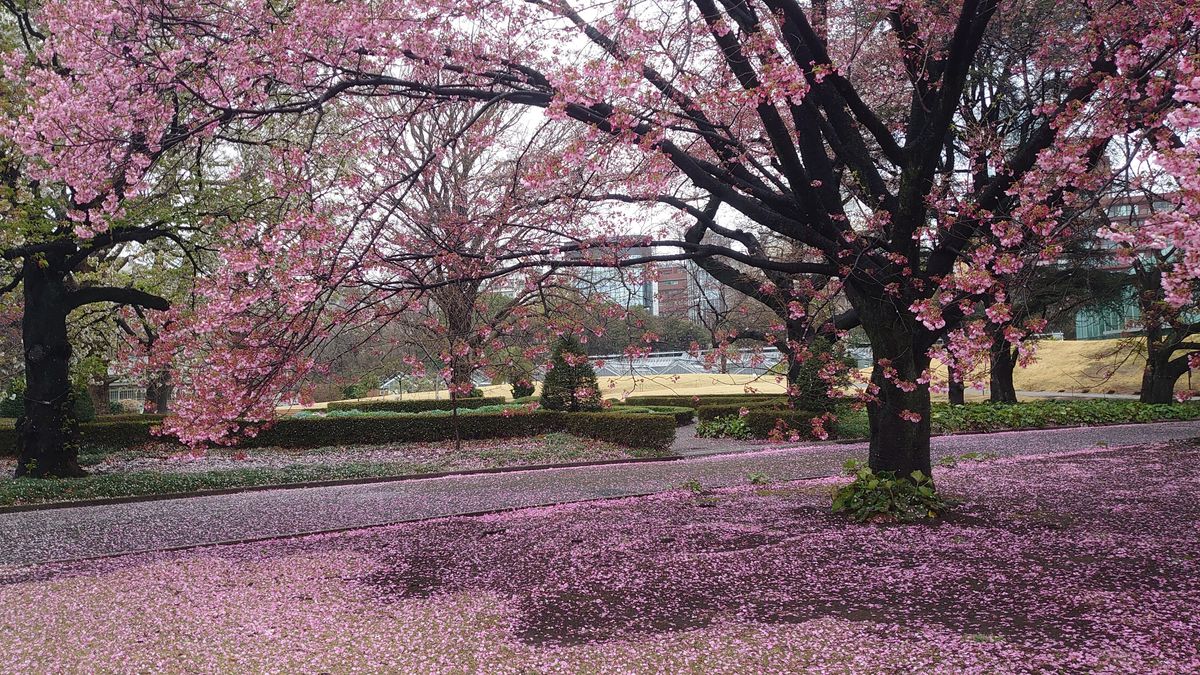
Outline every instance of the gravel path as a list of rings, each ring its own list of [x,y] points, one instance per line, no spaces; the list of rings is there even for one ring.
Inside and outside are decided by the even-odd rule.
[[[256,492],[218,496],[0,514],[0,567],[59,560],[369,526],[484,511],[520,508],[555,503],[660,492],[695,479],[708,488],[745,483],[748,473],[760,471],[776,481],[836,474],[847,457],[864,457],[866,445],[833,443],[739,452],[660,463],[631,464],[451,477],[401,482]],[[1065,452],[1105,445],[1110,447],[1200,437],[1200,421],[937,437],[932,440],[934,458],[972,453],[1005,455]]]

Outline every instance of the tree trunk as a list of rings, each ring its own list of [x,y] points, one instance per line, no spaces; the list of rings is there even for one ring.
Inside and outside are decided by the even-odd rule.
[[[1170,358],[1173,352],[1161,342],[1151,342],[1143,375],[1140,399],[1142,403],[1166,404],[1173,403],[1175,386],[1178,379],[1188,371],[1186,356],[1174,359]]]
[[[168,414],[173,391],[170,371],[162,370],[153,373],[147,381],[145,403],[146,413]]]
[[[928,476],[931,472],[930,451],[930,426],[931,402],[929,386],[917,382],[929,367],[928,348],[932,343],[926,330],[909,317],[900,315],[891,303],[878,300],[852,285],[846,284],[847,294],[858,313],[863,327],[871,344],[874,363],[871,381],[879,391],[867,407],[870,430],[869,465],[873,471],[888,471],[904,478],[917,469]]]
[[[962,378],[962,375],[957,368],[948,367],[948,401],[950,405],[965,405],[965,385]]]
[[[60,254],[27,257],[23,267],[24,302],[23,327],[26,385],[24,413],[17,421],[17,477],[69,477],[87,475],[78,464],[78,424],[75,418],[69,372],[71,349],[67,333],[67,316],[71,310]]]
[[[1013,349],[1003,337],[995,336],[991,348],[989,385],[991,403],[1017,403],[1017,397],[1014,381],[1014,371],[1017,364],[1017,359]]]

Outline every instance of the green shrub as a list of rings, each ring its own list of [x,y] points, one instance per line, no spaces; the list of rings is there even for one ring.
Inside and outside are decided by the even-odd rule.
[[[1145,404],[1133,401],[1107,400],[1083,400],[1079,401],[1036,401],[1002,405],[987,403],[978,403],[956,406],[940,403],[933,406],[931,423],[934,433],[979,432],[1059,426],[1093,425],[1200,419],[1200,404],[1193,403],[1175,404]]]
[[[625,414],[634,414],[645,413],[671,415],[674,419],[677,426],[686,426],[692,422],[695,412],[692,408],[679,406],[646,406],[614,405],[609,408],[610,412]]]
[[[0,417],[6,417],[17,418],[24,414],[26,384],[22,377],[11,382],[8,389],[0,403]],[[77,421],[84,422],[93,420],[96,416],[94,405],[85,385],[72,386],[73,410]]]
[[[570,336],[564,336],[555,344],[552,354],[552,366],[547,372],[543,382],[541,401],[542,406],[548,410],[577,412],[582,411],[594,411],[602,408],[599,386],[594,369],[586,357],[586,352],[578,341]]]
[[[787,410],[787,399],[780,398],[778,399],[757,399],[739,402],[711,404],[705,403],[696,408],[697,419],[701,421],[708,421],[724,417],[741,415],[743,410],[747,411],[770,410]]]
[[[936,517],[945,508],[945,504],[938,495],[930,478],[920,471],[913,471],[909,476],[898,477],[892,472],[874,472],[868,467],[854,460],[846,462],[847,472],[855,478],[851,483],[838,489],[833,495],[832,511],[848,513],[851,518],[859,522],[878,521],[898,521],[905,522]]]
[[[547,411],[533,414],[543,416],[554,415],[550,423],[554,429],[578,436],[597,439],[632,448],[646,448],[661,452],[667,452],[675,439],[675,422],[672,416],[661,414],[628,415],[607,412],[589,413],[558,413]]]
[[[667,451],[675,438],[675,422],[672,416],[661,414],[575,413],[537,411],[531,413],[509,414],[472,414],[459,417],[457,425],[462,439],[480,439],[530,436],[553,432],[563,432],[635,448],[645,448],[660,452]],[[282,418],[255,436],[242,440],[241,447],[312,447],[409,442],[435,442],[453,439],[455,426],[444,417],[411,414],[400,416],[366,416],[323,418]],[[130,448],[155,440],[166,440],[150,435],[150,429],[160,422],[155,419],[138,420],[100,421],[80,425],[81,442],[91,446]],[[0,447],[11,454],[15,441],[15,430],[0,427]]]
[[[767,394],[757,393],[753,394],[684,395],[641,395],[631,396],[625,399],[624,403],[630,405],[656,405],[683,406],[695,408],[712,405],[727,404],[741,406],[753,401],[772,400],[786,404],[787,395],[779,394]]]
[[[87,390],[86,385],[80,385],[72,389],[73,401],[73,409],[77,421],[82,422],[88,422],[96,419],[96,413],[93,401]]]
[[[786,410],[752,410],[743,417],[751,438],[773,438],[777,440],[789,440],[792,431],[796,432],[801,440],[822,440],[813,435],[812,419],[822,416],[823,413],[814,411],[785,409]],[[827,424],[828,439],[836,436],[836,427],[833,425]]]
[[[445,399],[426,399],[424,400],[391,400],[334,402],[328,404],[327,409],[331,411],[340,410],[357,410],[363,412],[377,412],[386,411],[391,412],[414,413],[435,410],[452,410],[455,402]],[[502,397],[466,397],[457,399],[457,408],[466,409],[505,404],[506,400]]]
[[[798,364],[794,372],[789,372],[789,386],[795,390],[795,402],[797,407],[824,412],[834,411],[840,401],[827,395],[831,384],[820,377],[820,372],[825,365],[831,362],[840,362],[841,367],[833,386],[842,389],[850,384],[849,371],[854,365],[853,360],[846,357],[844,347],[824,337],[818,337],[808,346],[811,356]]]
[[[23,378],[18,378],[9,383],[8,387],[0,400],[0,417],[13,418],[20,417],[24,411],[24,405],[25,383]]]
[[[526,379],[519,379],[511,383],[512,398],[515,400],[533,396],[536,390],[534,384],[530,381]]]
[[[697,427],[696,436],[708,438],[722,438],[745,439],[751,437],[751,432],[743,417],[737,415],[733,415],[700,422]]]

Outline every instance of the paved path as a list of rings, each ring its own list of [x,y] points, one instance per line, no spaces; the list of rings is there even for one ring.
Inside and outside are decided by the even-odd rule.
[[[682,456],[689,457],[746,452],[760,451],[770,447],[778,447],[779,443],[763,440],[739,440],[697,437],[696,432],[697,425],[694,421],[692,424],[677,428],[675,440],[671,446],[671,451]]]
[[[369,526],[442,516],[663,491],[695,478],[704,486],[717,487],[745,483],[749,472],[762,472],[773,479],[786,480],[838,473],[845,458],[864,455],[865,443],[813,445],[691,458],[673,462],[630,464],[451,477],[386,483],[243,493],[230,495],[0,514],[0,569],[5,566]],[[933,438],[934,458],[971,452],[1011,455],[1070,451],[1103,445],[1120,446],[1200,436],[1199,421],[941,437]]]

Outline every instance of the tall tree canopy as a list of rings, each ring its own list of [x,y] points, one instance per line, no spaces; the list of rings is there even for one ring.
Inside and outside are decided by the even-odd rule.
[[[387,0],[211,1],[57,0],[38,16],[49,37],[23,73],[34,100],[13,136],[26,153],[43,161],[43,176],[74,187],[80,235],[103,236],[120,211],[120,196],[140,191],[163,158],[213,142],[259,143],[285,120],[311,124],[332,115],[386,116],[394,122],[425,107],[467,100],[540,109],[548,119],[582,128],[577,142],[545,159],[537,184],[560,195],[580,165],[607,178],[576,187],[576,199],[652,204],[677,210],[687,228],[657,243],[673,246],[720,279],[729,260],[757,271],[726,279],[785,305],[829,284],[792,284],[812,276],[834,279],[854,310],[831,327],[861,323],[876,356],[870,384],[871,464],[876,470],[929,471],[930,351],[945,337],[953,350],[970,351],[989,320],[1008,320],[1005,278],[1038,261],[1055,259],[1076,213],[1111,177],[1113,140],[1140,135],[1186,184],[1178,217],[1148,236],[1172,238],[1182,248],[1169,282],[1174,301],[1196,280],[1195,158],[1197,5],[1193,0],[889,0],[882,2],[770,0],[675,0],[654,4],[612,0],[577,8],[565,0],[467,2]],[[355,203],[352,175],[320,210],[329,217],[295,219],[294,236],[325,242],[345,231],[333,204]],[[517,265],[545,265],[564,249],[553,247],[508,251],[500,257]],[[312,147],[295,146],[280,157],[300,165],[310,161]],[[355,149],[370,153],[371,138],[363,136]],[[597,235],[626,234],[613,226]]]

